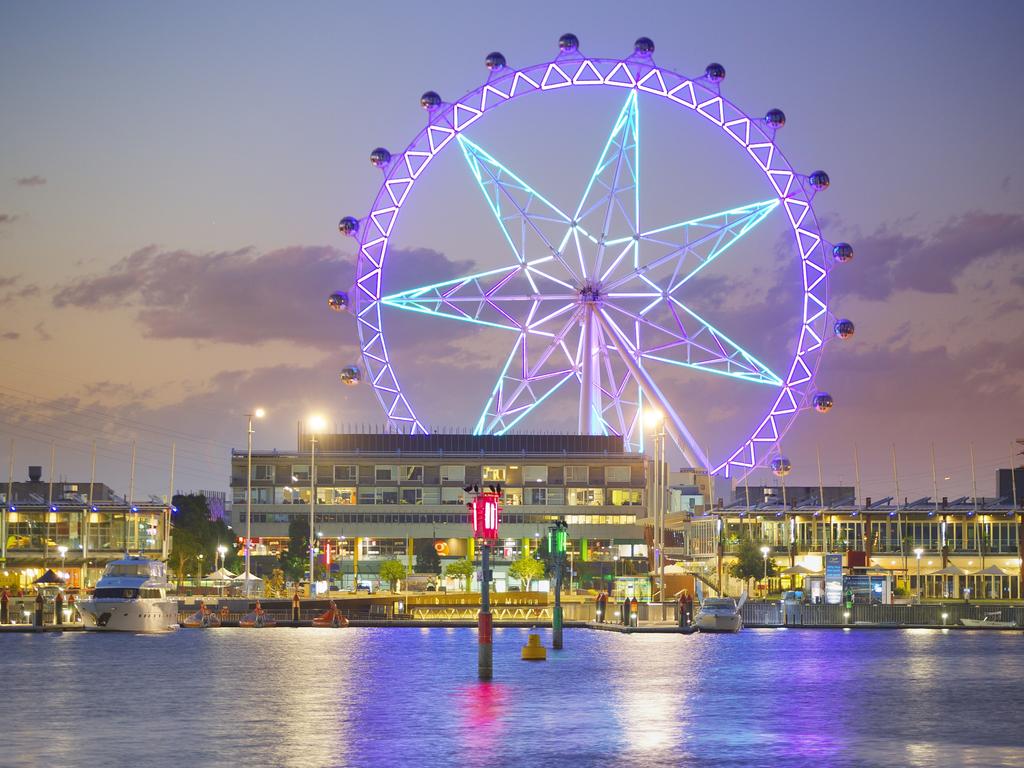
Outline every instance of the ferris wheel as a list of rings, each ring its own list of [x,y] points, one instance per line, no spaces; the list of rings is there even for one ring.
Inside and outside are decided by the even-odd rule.
[[[415,435],[429,432],[414,405],[415,392],[402,386],[387,340],[389,312],[412,312],[506,331],[508,352],[489,392],[480,392],[481,411],[473,426],[476,434],[502,434],[544,417],[545,404],[555,393],[578,392],[578,432],[621,435],[629,449],[642,450],[645,409],[658,409],[665,431],[691,465],[733,478],[767,464],[780,476],[791,468],[778,445],[798,414],[805,410],[830,411],[834,399],[814,384],[825,343],[854,335],[854,323],[832,314],[827,303],[830,270],[853,259],[852,246],[824,240],[811,203],[831,182],[824,171],[799,174],[789,164],[774,140],[787,119],[778,108],[753,118],[722,96],[725,68],[715,62],[693,79],[656,65],[652,40],[639,38],[631,55],[621,60],[584,56],[575,35],[565,34],[556,59],[516,70],[497,52],[486,56],[487,82],[452,102],[429,90],[420,97],[428,123],[401,154],[374,148],[369,161],[383,172],[384,180],[367,217],[342,217],[338,229],[358,244],[355,289],[331,293],[328,302],[333,310],[352,310],[357,321],[363,368],[351,364],[340,372],[344,383],[369,382],[394,429]],[[565,89],[607,89],[620,95],[621,106],[607,118],[610,130],[588,178],[581,178],[577,200],[557,202],[471,138],[471,128],[511,101]],[[435,159],[445,151],[461,154],[494,219],[495,247],[507,256],[501,265],[452,279],[393,291],[388,284],[387,255],[403,209]],[[703,269],[741,252],[743,238],[765,220],[783,218],[793,258],[799,266],[799,328],[783,367],[768,365],[695,309],[686,292]],[[699,211],[666,221],[647,221],[640,175],[640,106],[656,98],[724,134],[732,148],[758,169],[766,190],[759,200],[742,200],[723,211]],[[681,369],[767,388],[769,404],[720,456],[708,456],[686,421],[687,408],[666,395],[665,379]]]

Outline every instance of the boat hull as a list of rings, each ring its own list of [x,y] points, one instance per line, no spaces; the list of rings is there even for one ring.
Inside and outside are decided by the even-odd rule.
[[[1006,629],[1016,628],[1015,622],[997,621],[991,621],[963,618],[959,620],[963,626],[969,628],[983,628]]]
[[[169,632],[178,628],[177,602],[169,600],[109,600],[83,600],[77,606],[82,617],[84,629],[92,631],[151,633]]]
[[[739,614],[729,615],[724,615],[704,614],[698,613],[695,622],[697,629],[702,632],[715,633],[732,633],[739,632],[742,627],[742,620]]]

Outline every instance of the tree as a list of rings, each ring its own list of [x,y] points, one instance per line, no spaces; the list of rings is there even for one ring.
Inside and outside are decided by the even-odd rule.
[[[290,522],[288,532],[289,539],[287,549],[279,556],[279,565],[287,577],[293,581],[301,578],[308,567],[309,542],[308,535],[308,523],[294,517]]]
[[[177,573],[177,589],[181,589],[186,574],[197,560],[197,556],[202,550],[200,542],[191,531],[183,529],[176,529],[173,538],[173,546],[168,558]]]
[[[544,564],[528,554],[523,554],[509,566],[509,574],[514,578],[526,585],[528,592],[532,581],[541,577],[544,573]]]
[[[392,592],[396,592],[396,586],[398,581],[405,579],[407,572],[405,566],[396,559],[390,559],[381,563],[380,574],[381,579],[390,583]]]
[[[445,572],[446,576],[461,579],[463,592],[467,589],[468,579],[472,576],[475,571],[474,563],[467,559],[452,562],[448,564]]]
[[[284,571],[279,568],[274,568],[271,574],[264,582],[264,591],[266,597],[280,597],[286,593],[285,586],[285,580]]]
[[[440,558],[436,550],[432,539],[416,539],[414,542],[414,553],[416,562],[413,569],[415,573],[437,574],[441,574],[441,565]]]
[[[740,581],[747,581],[764,578],[766,571],[766,561],[760,550],[761,545],[749,538],[742,538],[739,544],[735,560],[729,567],[729,574]],[[767,558],[767,577],[777,576],[776,562],[771,558]]]

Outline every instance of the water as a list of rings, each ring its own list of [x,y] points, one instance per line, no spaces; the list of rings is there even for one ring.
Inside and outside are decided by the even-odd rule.
[[[190,766],[239,764],[275,766],[532,766],[536,765],[737,766],[1024,766],[1024,638],[1020,633],[944,632],[938,630],[844,631],[745,630],[736,636],[623,635],[583,630],[565,631],[565,649],[539,664],[519,661],[526,630],[495,630],[495,682],[477,682],[475,632],[468,629],[343,629],[185,630],[162,636],[75,634],[0,634],[0,766]]]

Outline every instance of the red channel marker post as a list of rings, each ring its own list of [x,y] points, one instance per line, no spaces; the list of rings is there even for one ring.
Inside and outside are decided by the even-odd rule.
[[[499,501],[501,493],[500,487],[492,487],[490,493],[480,493],[477,487],[473,487],[477,493],[472,504],[468,505],[471,510],[471,519],[475,537],[481,541],[482,572],[481,577],[481,607],[478,617],[478,675],[480,680],[491,680],[493,673],[493,626],[489,603],[490,557],[491,543],[497,539],[500,506]]]

